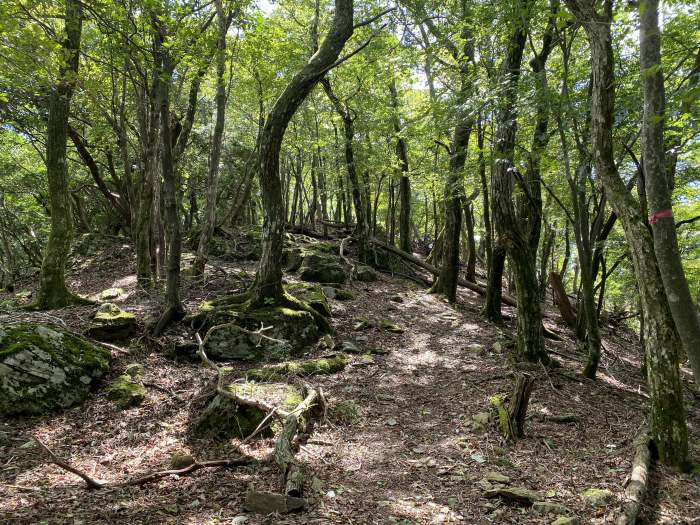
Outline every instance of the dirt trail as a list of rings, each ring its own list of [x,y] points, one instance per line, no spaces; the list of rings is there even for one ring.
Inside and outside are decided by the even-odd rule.
[[[637,369],[637,346],[632,334],[624,330],[604,334],[605,351],[597,383],[553,373],[540,378],[532,397],[525,439],[506,447],[493,430],[481,434],[473,425],[472,415],[488,410],[489,396],[510,391],[506,362],[506,340],[513,335],[512,321],[499,329],[479,316],[481,297],[463,290],[455,309],[412,283],[383,275],[379,283],[353,283],[347,287],[357,293],[354,301],[332,302],[337,341],[360,339],[359,345],[387,349],[389,354],[373,356],[373,364],[358,359],[341,374],[317,379],[335,408],[328,423],[318,428],[298,456],[313,478],[308,511],[296,515],[264,518],[250,515],[245,523],[429,524],[434,523],[550,523],[553,519],[523,508],[485,499],[479,481],[492,470],[509,476],[512,483],[538,491],[544,499],[566,505],[582,523],[609,523],[617,504],[597,510],[586,507],[579,494],[589,487],[608,488],[619,499],[631,464],[630,445],[645,414],[645,387]],[[142,406],[119,412],[99,390],[83,405],[54,416],[0,422],[0,523],[76,523],[183,524],[230,523],[243,513],[240,508],[247,489],[276,490],[277,472],[274,463],[228,470],[201,470],[193,475],[142,487],[88,491],[81,480],[45,462],[39,450],[31,445],[30,434],[37,434],[58,454],[97,478],[117,481],[139,473],[167,468],[173,451],[188,451],[199,459],[218,459],[241,452],[263,459],[273,441],[218,443],[191,439],[188,432],[189,404],[212,374],[197,363],[177,362],[135,343],[130,354],[117,353],[110,378],[119,374],[129,362],[142,362],[146,367],[145,382],[154,384]],[[689,523],[700,514],[697,479],[660,469],[655,476],[655,508],[645,511],[645,523]],[[117,255],[90,278],[76,274],[73,281],[80,293],[94,292],[118,284],[131,294],[122,305],[144,313],[153,312],[155,299],[135,292],[133,279],[119,270],[130,265]],[[237,265],[223,265],[221,270],[185,287],[189,307],[246,278]],[[564,342],[546,341],[569,373],[579,370],[581,360],[567,332],[551,315],[546,324],[567,336]],[[352,330],[356,319],[388,319],[406,329],[403,334]],[[77,308],[52,313],[78,329],[87,321],[91,309]],[[700,411],[696,404],[690,415],[695,459],[699,457]],[[576,414],[577,422],[565,424],[546,422],[539,414]]]

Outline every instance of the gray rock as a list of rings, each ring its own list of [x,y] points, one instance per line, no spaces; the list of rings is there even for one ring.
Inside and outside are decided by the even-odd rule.
[[[498,487],[485,491],[484,496],[488,498],[492,498],[499,497],[522,505],[529,506],[533,505],[537,501],[541,500],[541,496],[536,492],[524,487],[519,487]]]
[[[378,276],[376,271],[371,267],[367,265],[359,265],[355,271],[355,277],[358,281],[365,282],[372,282],[377,280]]]
[[[115,402],[119,408],[124,409],[139,405],[145,398],[147,391],[140,381],[136,380],[127,374],[123,374],[110,383],[106,390],[109,399]]]
[[[108,301],[117,299],[125,293],[122,288],[109,288],[104,290],[99,294],[98,298],[104,301]]]
[[[99,308],[87,332],[89,336],[99,340],[118,340],[127,338],[133,333],[136,327],[136,318],[134,314],[124,311],[116,305],[112,303],[103,303]]]
[[[587,505],[594,507],[603,507],[613,502],[614,498],[614,494],[608,489],[590,488],[582,492],[581,495]]]
[[[538,501],[533,504],[533,511],[536,513],[546,515],[546,514],[567,515],[572,513],[565,505],[559,503],[547,501]]]
[[[552,525],[578,525],[578,521],[575,517],[565,516],[560,516],[554,520],[551,524]]]
[[[511,479],[507,476],[500,473],[493,471],[491,471],[486,473],[484,477],[485,480],[492,483],[497,483],[506,484],[510,483]]]
[[[94,381],[108,370],[111,357],[109,350],[92,344],[81,338],[56,327],[29,323],[0,326],[0,417],[18,414],[43,414],[57,409],[69,407],[84,400],[87,396]]]

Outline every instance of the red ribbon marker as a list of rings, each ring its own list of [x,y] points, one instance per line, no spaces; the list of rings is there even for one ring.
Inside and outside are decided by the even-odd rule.
[[[656,212],[649,216],[648,220],[650,225],[655,225],[660,218],[673,218],[673,213],[672,209],[667,209]]]

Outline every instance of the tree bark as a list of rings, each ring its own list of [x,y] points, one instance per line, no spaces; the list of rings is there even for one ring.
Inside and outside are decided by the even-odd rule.
[[[692,299],[680,257],[675,224],[673,217],[671,191],[673,183],[666,171],[664,139],[665,111],[664,77],[661,67],[661,37],[658,25],[658,0],[643,0],[639,3],[640,23],[640,61],[644,90],[644,108],[642,130],[642,152],[644,179],[649,209],[651,213],[649,220],[652,230],[655,255],[674,322],[693,371],[696,387],[700,388],[700,319]]]
[[[75,301],[76,297],[68,290],[65,280],[65,271],[73,233],[66,152],[70,103],[77,80],[82,27],[82,3],[77,0],[66,0],[65,11],[65,38],[62,44],[57,85],[52,88],[49,98],[46,152],[46,165],[49,193],[51,228],[42,263],[38,296],[34,306],[38,309],[50,309],[63,307]]]
[[[223,0],[215,0],[218,22],[218,32],[216,62],[216,93],[215,97],[216,109],[216,117],[214,130],[212,138],[212,147],[208,166],[205,211],[205,215],[201,230],[196,256],[192,266],[192,275],[199,275],[203,273],[208,258],[209,248],[216,224],[216,203],[219,169],[224,131],[226,104],[226,86],[224,77],[226,61],[226,35],[229,24],[223,6]]]
[[[612,1],[606,0],[601,14],[596,10],[593,0],[566,0],[567,5],[584,28],[590,44],[592,71],[591,108],[591,140],[597,173],[605,187],[606,193],[621,223],[632,257],[645,319],[645,340],[648,384],[651,401],[650,431],[661,461],[683,468],[687,467],[688,435],[678,365],[678,351],[680,343],[673,321],[654,253],[653,241],[639,210],[639,204],[635,202],[618,173],[614,159],[612,133],[614,122],[615,84],[611,30],[612,16]]]
[[[393,113],[393,125],[396,138],[396,145],[395,149],[401,175],[399,191],[400,197],[399,233],[400,237],[400,247],[404,252],[413,253],[410,226],[411,220],[411,193],[410,180],[408,176],[409,169],[407,149],[405,138],[401,135],[402,129],[399,111],[398,95],[395,80],[392,79],[389,88]]]
[[[259,155],[259,173],[264,213],[262,248],[262,254],[253,288],[255,302],[264,303],[267,297],[275,301],[283,296],[281,261],[282,257],[284,222],[284,209],[279,172],[279,156],[285,132],[292,117],[303,101],[337,59],[347,40],[353,35],[353,0],[336,0],[334,14],[330,30],[318,50],[292,79],[276,101],[266,119],[260,142]]]

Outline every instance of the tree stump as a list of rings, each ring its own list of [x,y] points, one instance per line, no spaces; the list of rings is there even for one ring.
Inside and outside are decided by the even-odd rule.
[[[497,412],[499,430],[507,441],[511,442],[519,438],[524,436],[524,424],[530,397],[534,386],[535,378],[530,374],[516,371],[513,391],[508,401],[508,407],[505,403],[505,396],[501,395],[497,395],[491,398],[491,403]]]

